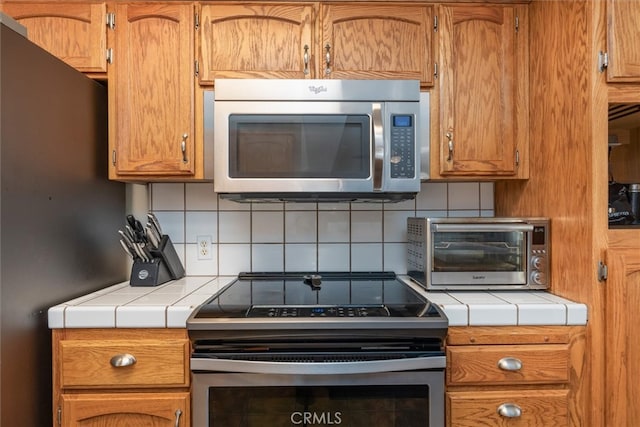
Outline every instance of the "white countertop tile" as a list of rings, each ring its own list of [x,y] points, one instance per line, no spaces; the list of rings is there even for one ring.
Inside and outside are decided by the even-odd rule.
[[[588,322],[588,317],[587,306],[583,304],[577,304],[573,303],[571,304],[567,304],[567,325],[584,325]]]
[[[187,319],[193,311],[233,280],[235,276],[190,276],[155,287],[131,287],[126,281],[58,305],[48,310],[49,328],[86,328],[95,327],[112,328],[116,327],[185,328]],[[584,325],[587,321],[587,306],[543,291],[427,291],[404,276],[398,277],[442,309],[448,317],[450,326],[547,325]]]
[[[74,306],[67,306],[64,311],[64,328],[115,328],[116,324],[115,317],[116,307],[107,305],[105,306],[79,305]]]
[[[518,325],[518,314],[517,307],[514,305],[497,303],[497,302],[492,301],[489,303],[475,303],[469,304],[469,325],[480,326],[495,326]]]
[[[161,305],[150,305],[148,306],[132,305],[120,306],[116,308],[116,328],[162,328],[166,327],[166,307]]]
[[[518,325],[567,325],[567,309],[564,304],[534,303],[520,303],[516,304],[518,311]]]

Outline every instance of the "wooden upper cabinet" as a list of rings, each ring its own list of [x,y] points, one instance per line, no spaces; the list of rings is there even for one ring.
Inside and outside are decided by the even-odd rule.
[[[27,28],[28,38],[32,41],[78,70],[87,73],[105,73],[107,69],[106,48],[106,8],[105,3],[68,3],[52,2],[46,3],[18,2],[6,2],[1,5],[4,12],[12,17]]]
[[[498,178],[528,178],[528,46],[527,7],[520,5],[456,5],[452,6],[440,6],[438,11],[439,115],[438,136],[432,139],[433,155],[438,157],[434,170],[447,177]]]
[[[109,101],[111,158],[110,179],[158,176],[182,177],[194,175],[194,85],[194,11],[192,3],[167,3],[116,3],[115,8],[115,28],[113,32],[113,61],[109,69]]]
[[[607,79],[612,82],[640,82],[640,25],[640,2],[636,0],[607,0],[607,44],[608,56]]]
[[[202,4],[200,15],[200,85],[213,84],[214,78],[296,78],[369,79],[419,79],[424,87],[433,85],[432,34],[433,6],[396,3],[391,4],[335,3],[310,4],[306,3],[259,3],[227,4]]]
[[[279,4],[275,5],[263,3],[229,4],[216,4],[201,5],[200,20],[200,84],[212,84],[215,78],[312,78],[312,64],[315,10],[311,4]]]
[[[347,79],[412,79],[419,80],[422,86],[431,86],[433,82],[432,38],[433,32],[433,6],[394,3],[382,4],[370,3],[366,4],[322,3],[322,31],[321,42],[315,51],[318,67],[318,78]]]

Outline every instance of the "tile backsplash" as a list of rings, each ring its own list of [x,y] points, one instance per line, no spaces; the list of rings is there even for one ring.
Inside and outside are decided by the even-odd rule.
[[[463,183],[430,183],[422,183],[421,190],[415,200],[397,203],[236,203],[219,198],[210,183],[155,183],[149,185],[150,208],[157,216],[165,233],[170,236],[189,276],[208,275],[235,275],[243,271],[392,271],[406,274],[406,218],[412,216],[452,217],[459,216],[494,216],[494,188],[492,183],[467,182]],[[209,260],[199,256],[197,241],[203,238],[212,242]]]

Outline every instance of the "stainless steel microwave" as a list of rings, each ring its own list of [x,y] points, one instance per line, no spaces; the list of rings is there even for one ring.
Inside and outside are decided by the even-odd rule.
[[[399,201],[413,198],[420,188],[420,180],[428,178],[429,116],[429,93],[420,93],[419,82],[412,80],[307,80],[259,79],[216,79],[212,106],[214,121],[214,188],[222,197],[238,201]]]
[[[415,218],[407,218],[408,248],[408,275],[428,290],[499,290],[548,289],[550,281],[550,222],[548,218]]]

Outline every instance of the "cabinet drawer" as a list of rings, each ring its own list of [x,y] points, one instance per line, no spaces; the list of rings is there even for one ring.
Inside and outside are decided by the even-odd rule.
[[[174,386],[175,387],[187,387],[189,383],[189,341],[185,339],[172,339],[156,340],[134,340],[64,340],[60,342],[59,351],[60,384],[62,388],[105,388]],[[118,367],[118,358],[122,366]]]
[[[534,427],[541,426],[551,426],[560,427],[568,425],[568,390],[523,390],[517,391],[484,392],[480,391],[468,392],[447,392],[446,401],[448,425],[457,427],[502,426]]]
[[[566,383],[569,379],[570,362],[568,345],[560,344],[556,345],[510,345],[488,346],[453,346],[447,348],[447,385],[531,384],[556,383]]]

